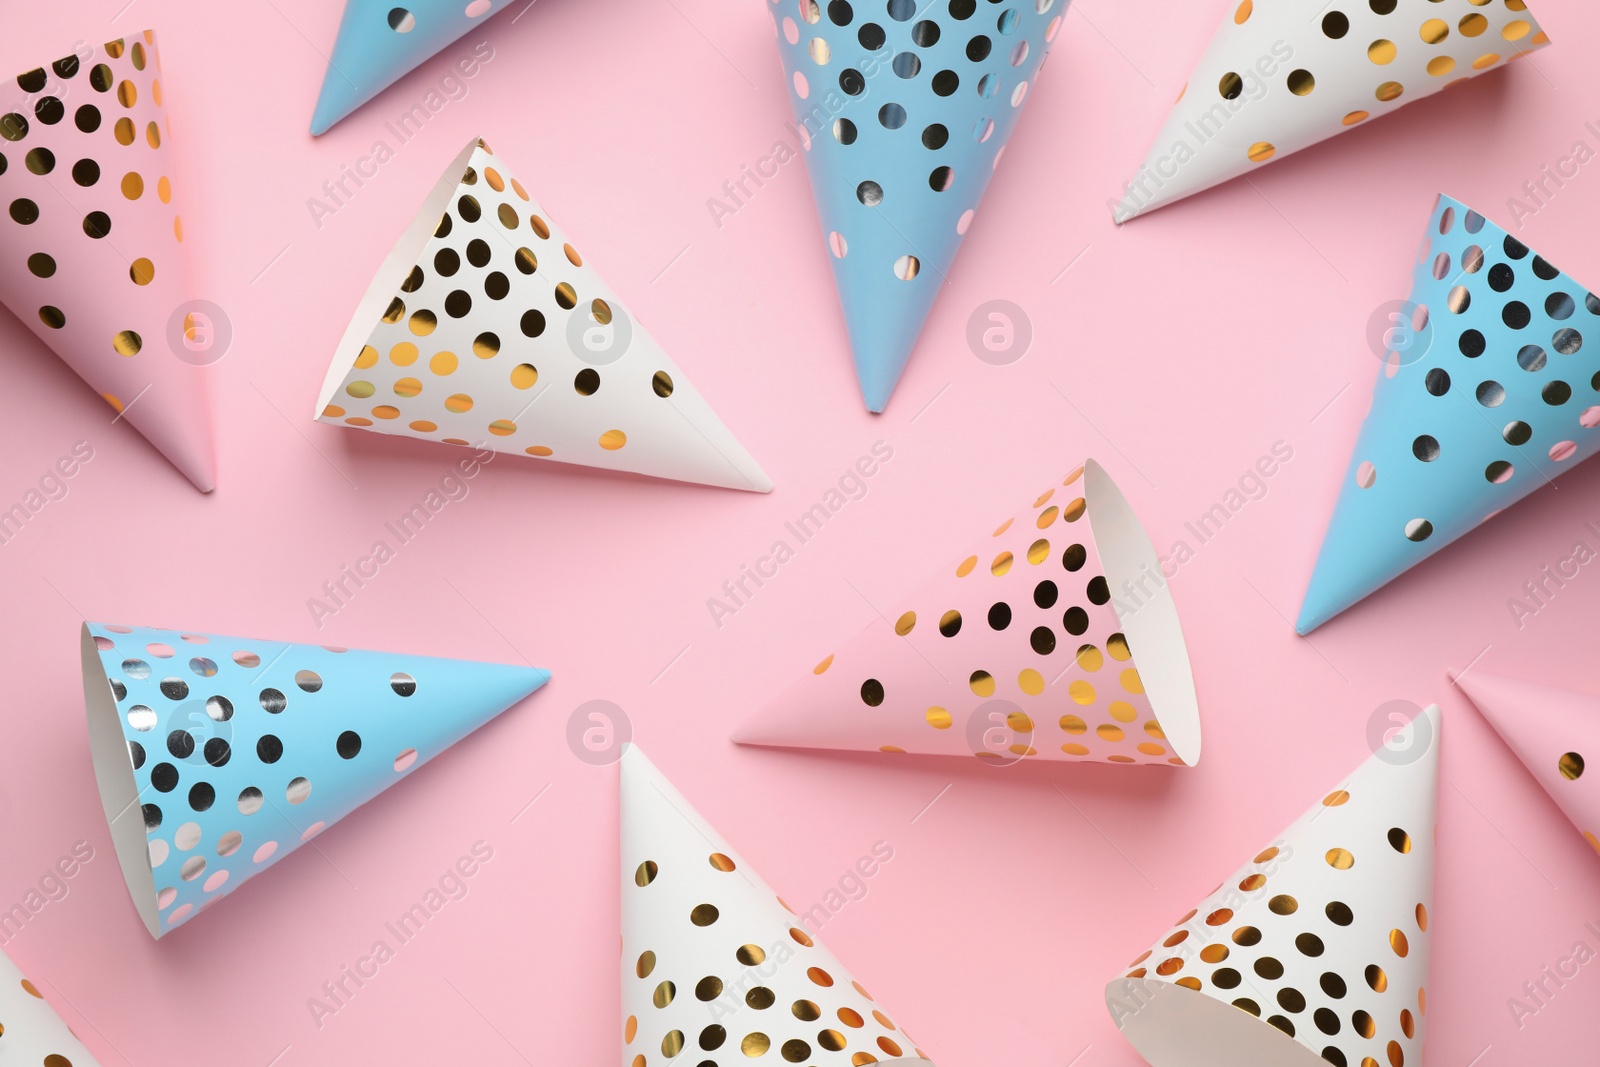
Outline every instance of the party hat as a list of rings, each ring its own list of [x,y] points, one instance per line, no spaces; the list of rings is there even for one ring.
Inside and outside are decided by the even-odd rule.
[[[46,1067],[99,1067],[98,1063],[46,1001],[41,992],[6,955],[0,952],[0,1048],[7,1064],[25,1065],[42,1064]]]
[[[435,441],[725,487],[768,492],[771,482],[678,368],[483,141],[477,139],[454,160],[368,289],[333,360],[318,403],[319,420]]]
[[[667,1062],[728,1062],[771,1055],[774,1061],[827,1067],[918,1062],[928,1060],[831,952],[804,928],[808,920],[784,903],[636,747],[629,745],[621,759],[622,975],[623,1036],[621,1062],[626,1067]]]
[[[1439,720],[1436,706],[1421,714],[1391,741],[1190,912],[1106,988],[1107,1007],[1124,1036],[1153,1067],[1280,1067],[1414,1065],[1423,1063],[1433,882]]]
[[[844,0],[774,0],[768,5],[778,33],[800,148],[805,155],[864,400],[873,413],[884,410],[926,320],[1063,19],[1068,0],[1036,0],[1002,7],[974,0],[918,4],[915,0],[888,0],[871,8]]]
[[[332,54],[314,112],[310,133],[320,135],[416,67],[484,21],[490,15],[511,5],[508,0],[407,0],[409,6],[395,6],[391,0],[347,0]],[[461,72],[470,78],[478,56],[462,60]]]
[[[1596,851],[1600,852],[1600,767],[1585,780],[1586,760],[1600,754],[1600,697],[1472,671],[1456,678],[1456,682]]]
[[[1520,0],[1338,0],[1319,6],[1293,0],[1228,0],[1223,20],[1140,168],[1111,206],[1118,223],[1249,172],[1269,161],[1283,157],[1548,44],[1549,39]]]
[[[545,683],[550,673],[541,669],[89,623],[82,632],[83,675],[95,772],[120,864],[138,912],[155,938],[178,926]]]
[[[973,756],[1004,763],[1026,758],[1193,765],[1201,752],[1200,723],[1190,666],[1177,613],[1151,542],[1111,477],[1092,459],[1052,487],[851,639],[735,733],[734,741],[756,745]]]
[[[0,298],[24,323],[203,492],[215,486],[211,362],[221,354],[216,324],[201,302],[191,301],[182,223],[173,192],[173,155],[154,34],[145,33],[90,47],[19,75],[13,109],[0,100],[0,204],[8,213],[0,222]]]
[[[1433,211],[1413,274],[1411,299],[1392,311],[1387,354],[1295,627],[1306,633],[1600,449],[1600,299],[1496,225],[1453,199],[1441,196]]]

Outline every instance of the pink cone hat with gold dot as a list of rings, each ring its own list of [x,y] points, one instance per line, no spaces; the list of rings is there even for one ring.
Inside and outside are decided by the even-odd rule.
[[[1581,833],[1590,846],[1600,853],[1600,763],[1589,769],[1588,761],[1600,760],[1600,697],[1588,694],[1473,671],[1459,677],[1455,681]]]
[[[173,162],[158,51],[151,30],[67,55],[17,76],[10,97],[0,96],[0,293],[0,300],[109,404],[116,419],[128,421],[203,492],[216,487],[209,349],[196,336],[211,326],[196,319],[184,249],[185,232],[174,191]]]
[[[1192,675],[1177,611],[1150,541],[1112,478],[1091,458],[1001,523],[975,546],[951,556],[930,579],[816,664],[815,668],[737,730],[733,740],[745,744],[976,757],[1001,764],[1027,758],[1192,766],[1200,756],[1201,731]]]
[[[669,1063],[731,1063],[749,1058],[826,1067],[923,1063],[929,1059],[841,963],[807,928],[807,920],[784,903],[636,747],[629,745],[621,759],[622,1066],[635,1067]]]
[[[1378,1067],[1416,1067],[1423,1062],[1433,897],[1439,730],[1438,708],[1421,712],[1379,747],[1369,759],[1183,917],[1105,988],[1108,1009],[1122,1033],[1152,1067]]]
[[[1499,68],[1550,43],[1523,0],[1337,0],[1313,5],[1299,0],[1227,0],[1223,19],[1137,173],[1126,184],[1122,197],[1111,204],[1118,223],[1258,169],[1264,164],[1371,121],[1469,77]],[[1471,116],[1461,116],[1462,135],[1471,131]]]

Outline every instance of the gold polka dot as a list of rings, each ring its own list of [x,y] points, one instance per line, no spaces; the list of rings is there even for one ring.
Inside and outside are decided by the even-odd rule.
[[[1359,123],[1368,118],[1370,113],[1363,110],[1357,110],[1349,113],[1341,120],[1341,124],[1348,127]]]
[[[1078,756],[1085,756],[1089,754],[1090,750],[1084,745],[1069,742],[1062,744],[1061,749],[1066,754]]]
[[[144,192],[144,183],[141,175],[136,172],[129,172],[123,178],[120,185],[122,194],[129,200],[138,200]]]
[[[1332,848],[1326,854],[1325,859],[1329,866],[1339,870],[1348,870],[1353,866],[1355,861],[1353,856],[1348,850],[1341,848]]]
[[[1427,72],[1432,76],[1438,77],[1451,73],[1455,68],[1455,59],[1450,56],[1438,56],[1430,60],[1427,65]]]
[[[1062,516],[1064,521],[1070,523],[1078,521],[1086,511],[1086,499],[1079,496],[1067,504],[1063,510]]]
[[[445,376],[452,374],[458,369],[459,359],[454,353],[447,351],[440,351],[431,358],[429,364],[430,371],[436,375]]]
[[[1060,718],[1059,724],[1062,730],[1070,735],[1081,735],[1087,732],[1087,723],[1081,718],[1074,715],[1067,715]]]
[[[978,561],[978,556],[970,556],[959,564],[956,570],[956,577],[964,577],[971,573]]]
[[[459,413],[465,412],[471,409],[475,403],[472,397],[463,393],[458,393],[446,398],[445,405],[448,411]]]
[[[1091,672],[1100,670],[1103,665],[1104,659],[1100,650],[1092,644],[1087,644],[1080,647],[1077,653],[1076,662],[1081,669]]]
[[[516,229],[520,224],[520,220],[515,209],[508,204],[501,204],[497,211],[497,216],[502,226],[508,229]]]
[[[341,417],[346,414],[345,409],[337,405],[330,404],[325,407],[322,413],[322,417],[335,418]]]
[[[125,108],[130,108],[137,102],[137,89],[130,80],[124,80],[117,86],[117,99]]]
[[[1379,65],[1385,65],[1393,61],[1397,54],[1397,48],[1392,42],[1385,39],[1379,39],[1372,42],[1368,47],[1367,53],[1370,61]]]
[[[1155,719],[1151,719],[1144,724],[1143,729],[1150,736],[1157,739],[1165,739],[1166,736],[1159,722]]]
[[[1404,87],[1400,82],[1390,81],[1380,85],[1375,93],[1376,98],[1383,102],[1389,102],[1399,98],[1404,93]]]
[[[1253,0],[1242,0],[1236,9],[1233,18],[1236,24],[1241,25],[1245,23],[1250,17],[1253,11]]]
[[[404,377],[396,381],[392,387],[395,394],[402,397],[415,397],[422,392],[422,384],[419,379],[412,377]]]
[[[1096,728],[1097,735],[1103,740],[1110,742],[1119,742],[1124,740],[1125,736],[1124,731],[1119,727],[1112,724],[1102,724]]]
[[[1472,65],[1475,70],[1482,70],[1491,66],[1500,61],[1501,55],[1494,53],[1487,53],[1478,57],[1474,60]]]
[[[410,429],[422,433],[431,433],[437,431],[437,424],[427,420],[416,420],[409,424]]]
[[[28,978],[23,978],[20,982],[21,988],[30,995],[39,999],[43,999],[42,994],[32,982]]]
[[[817,664],[813,670],[813,674],[820,675],[826,671],[832,664],[835,657],[830,654]]]
[[[367,369],[375,365],[379,357],[377,351],[371,345],[365,345],[354,361],[354,369]]]
[[[174,232],[176,240],[181,243],[184,239],[183,234],[183,230],[181,217],[174,217]]]
[[[510,376],[511,385],[520,390],[524,390],[532,387],[538,381],[538,370],[530,364],[520,364],[512,369]]]
[[[142,340],[139,334],[131,330],[125,330],[117,333],[113,339],[113,349],[120,355],[130,357],[137,354],[142,349]]]
[[[1068,688],[1069,695],[1074,702],[1080,705],[1090,705],[1096,700],[1096,692],[1092,684],[1084,680],[1079,679],[1072,682]]]
[[[115,139],[124,146],[131,146],[136,138],[136,130],[131,119],[125,117],[120,119],[114,124],[113,131]]]
[[[437,326],[437,316],[428,309],[420,309],[412,314],[408,322],[408,327],[413,334],[419,336],[426,336],[434,332]]]
[[[1406,935],[1398,929],[1393,929],[1389,936],[1391,947],[1397,956],[1403,958],[1409,954],[1409,945]]]
[[[896,634],[903,637],[909,635],[912,631],[916,623],[916,615],[914,611],[907,611],[899,617],[894,626]]]
[[[415,362],[419,354],[417,346],[409,342],[401,342],[396,344],[390,349],[389,356],[392,363],[398,366],[409,366]]]
[[[113,410],[119,413],[123,410],[124,406],[122,402],[115,396],[109,393],[100,393],[101,397],[111,406]],[[3,1036],[3,1028],[0,1028],[0,1036]],[[342,411],[338,413],[342,414]]]
[[[1018,686],[1025,694],[1034,696],[1041,695],[1045,688],[1045,681],[1041,673],[1031,668],[1027,668],[1021,671],[1018,676]]]
[[[399,409],[391,405],[377,405],[372,410],[372,415],[377,418],[389,420],[395,419],[399,417],[400,413]]]
[[[993,531],[992,537],[998,537],[1005,533],[1012,525],[1015,520],[1008,518]]]
[[[1259,163],[1270,160],[1275,154],[1276,148],[1269,142],[1257,142],[1248,149],[1248,157],[1250,161]]]
[[[517,429],[515,422],[503,419],[491,422],[488,427],[490,433],[497,436],[508,436],[514,434]]]
[[[151,260],[142,257],[133,261],[130,267],[130,277],[135,284],[143,286],[149,284],[154,278],[155,269]]]
[[[524,450],[526,454],[541,457],[547,457],[553,455],[553,449],[546,446],[530,446]]]
[[[936,729],[949,729],[953,723],[953,717],[949,711],[941,707],[934,706],[927,709],[925,716],[927,723]]]
[[[1149,742],[1142,742],[1137,745],[1137,750],[1144,754],[1154,756],[1161,756],[1166,754],[1166,749],[1159,745]]]
[[[1327,795],[1322,802],[1323,806],[1328,807],[1334,807],[1341,806],[1349,801],[1351,794],[1347,791],[1341,789]]]
[[[994,679],[987,671],[979,670],[972,673],[969,679],[969,687],[974,694],[984,697],[993,696],[996,687]]]
[[[370,398],[375,392],[375,387],[371,382],[360,380],[349,382],[346,389],[347,394],[355,398],[362,399]]]
[[[157,192],[159,200],[164,204],[170,203],[172,194],[170,180],[165,176],[158,178],[157,187]]]
[[[1244,892],[1252,892],[1261,888],[1266,884],[1266,877],[1258,872],[1245,877],[1239,884],[1239,889]]]
[[[1123,689],[1131,694],[1142,694],[1145,690],[1137,668],[1130,667],[1122,670],[1119,681]]]
[[[1474,37],[1482,35],[1488,27],[1488,21],[1484,15],[1477,13],[1473,13],[1462,17],[1459,23],[1460,32],[1466,37]]]
[[[1041,564],[1048,558],[1050,551],[1050,545],[1047,539],[1042,538],[1033,542],[1028,549],[1027,558],[1029,563],[1035,565]]]
[[[620,430],[614,429],[607,431],[600,436],[599,441],[600,447],[606,450],[613,451],[621,449],[626,443],[627,439],[625,433]]]
[[[1106,650],[1113,659],[1120,661],[1127,661],[1132,655],[1125,635],[1121,633],[1113,633],[1106,641]]]
[[[1059,508],[1053,505],[1044,509],[1036,519],[1036,527],[1040,529],[1044,529],[1054,523],[1060,513]],[[1010,524],[1008,519],[1007,527]],[[997,534],[1002,531],[997,531]]]
[[[1420,38],[1427,44],[1438,44],[1447,38],[1449,34],[1448,24],[1443,19],[1433,18],[1423,22],[1419,31]]]
[[[568,260],[575,266],[582,266],[582,260],[576,249],[570,243],[563,246],[563,250]]]
[[[990,565],[991,574],[995,576],[1002,576],[1008,572],[1014,561],[1014,557],[1011,552],[1005,551],[996,556]]]
[[[345,418],[345,423],[352,426],[365,427],[373,425],[372,420],[368,418],[359,416]]]
[[[1309,95],[1315,88],[1315,77],[1310,71],[1303,69],[1296,69],[1289,75],[1287,85],[1293,95],[1302,96]]]
[[[1133,705],[1125,701],[1117,700],[1110,703],[1107,709],[1112,718],[1124,723],[1133,723],[1137,717],[1137,713]]]

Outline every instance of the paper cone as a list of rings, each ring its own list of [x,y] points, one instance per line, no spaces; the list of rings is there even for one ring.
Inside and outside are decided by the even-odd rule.
[[[883,411],[912,351],[1064,16],[1067,0],[1039,0],[1003,8],[973,0],[931,4],[897,0],[871,7],[839,0],[775,0],[770,4],[796,120],[795,138],[807,161],[827,253],[833,268],[861,390],[869,411]]]
[[[98,1063],[44,999],[40,991],[7,956],[0,952],[0,1043],[6,1064],[27,1065],[42,1064],[46,1067],[99,1067]]]
[[[1415,1067],[1423,1062],[1433,882],[1439,720],[1434,706],[1411,724],[1413,751],[1382,748],[1346,782],[1326,796],[1135,960],[1126,976],[1107,984],[1107,1007],[1125,1037],[1153,1067],[1377,1067]]]
[[[494,451],[766,493],[772,484],[678,368],[482,140],[471,143],[451,165],[375,278],[342,341],[318,400],[319,420],[452,444],[474,444]]]
[[[1471,671],[1455,681],[1598,853],[1600,844],[1600,765],[1585,778],[1586,760],[1600,754],[1600,697]]]
[[[346,0],[343,16],[311,124],[311,134],[320,135],[396,81],[497,12],[511,5],[509,0],[410,0],[405,7],[396,6],[391,0]]]
[[[0,116],[0,202],[9,212],[0,219],[0,300],[203,492],[215,488],[211,371],[191,352],[197,326],[192,315],[183,228],[173,190],[173,156],[153,33],[146,32],[57,60],[17,76],[25,105]]]
[[[1295,627],[1305,634],[1600,449],[1600,299],[1490,222],[1450,197],[1439,197],[1414,270],[1411,298],[1394,317],[1425,323],[1420,332],[1403,334],[1411,343],[1385,360]]]
[[[1314,7],[1292,0],[1227,0],[1223,20],[1140,168],[1113,209],[1118,223],[1244,174],[1482,72],[1503,67],[1508,60],[1543,47],[1550,41],[1521,0],[1370,0],[1352,0]]]
[[[874,1063],[907,1064],[928,1060],[836,958],[805,929],[805,920],[786,905],[640,752],[630,744],[621,759],[621,807],[623,1067],[672,1062],[729,1062],[768,1055],[777,1062],[843,1067]]]
[[[155,938],[193,916],[545,683],[550,673],[540,669],[90,623],[82,632],[83,677],[96,776],[117,854],[136,909]]]
[[[1027,758],[1191,765],[1200,757],[1201,733],[1192,676],[1178,616],[1149,539],[1109,475],[1091,459],[968,552],[956,557],[911,595],[873,622],[733,735],[740,744],[968,756],[1004,762]]]

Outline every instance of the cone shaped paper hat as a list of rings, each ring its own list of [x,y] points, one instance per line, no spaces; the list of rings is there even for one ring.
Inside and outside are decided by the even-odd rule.
[[[768,6],[776,26],[801,150],[805,154],[822,227],[822,246],[832,262],[860,387],[869,411],[883,411],[924,325],[1066,11],[1067,0],[1035,0],[1002,8],[976,0],[917,4],[916,0],[881,0],[871,5],[843,0],[773,0]]]
[[[90,623],[82,631],[83,676],[96,776],[120,864],[140,916],[155,938],[181,924],[545,683],[550,674],[540,669]]]
[[[922,1062],[928,1060],[830,951],[807,932],[804,917],[795,914],[634,746],[627,747],[621,760],[622,982],[622,1065],[629,1067],[673,1061],[682,1053],[689,1064],[708,1058],[727,1063],[772,1053],[774,1060],[825,1067]]]
[[[203,492],[215,487],[210,360],[213,324],[190,296],[183,227],[173,186],[173,158],[154,34],[147,32],[64,57],[16,77],[23,105],[0,119],[0,249],[0,300]]]
[[[772,483],[678,368],[483,141],[474,141],[452,164],[378,273],[342,341],[320,395],[318,419],[387,433],[711,485],[766,492]]]
[[[1297,0],[1225,0],[1226,10],[1220,26],[1113,214],[1119,222],[1253,171],[1267,163],[1372,120],[1466,78],[1504,66],[1509,60],[1550,43],[1522,0],[1491,3],[1487,0],[1339,0],[1313,7]]]
[[[1456,679],[1457,683],[1595,850],[1600,853],[1600,761],[1593,770],[1586,767],[1586,759],[1600,760],[1600,697],[1472,671]]]
[[[311,124],[311,134],[320,135],[420,64],[483,22],[489,16],[510,5],[510,0],[405,0],[407,6],[398,6],[391,0],[346,0],[343,16]]]
[[[1200,723],[1190,667],[1178,616],[1149,539],[1109,475],[1093,459],[1008,519],[971,551],[953,557],[934,577],[871,624],[734,733],[734,741],[759,745],[971,756],[1004,763],[1026,758],[1193,765],[1201,752]]]
[[[1423,1063],[1433,895],[1438,733],[1437,708],[1429,708],[1407,727],[1406,748],[1384,747],[1187,915],[1106,988],[1108,1010],[1126,1038],[1153,1067],[1325,1067],[1329,1064],[1412,1067]]]
[[[1442,196],[1432,212],[1414,272],[1411,299],[1396,308],[1388,340],[1401,343],[1385,360],[1297,621],[1297,631],[1306,633],[1600,449],[1600,299],[1478,213]]]
[[[98,1063],[46,1001],[40,991],[6,955],[0,953],[0,1035],[4,1037],[5,1063],[20,1065],[42,1064],[46,1067],[99,1067]]]

